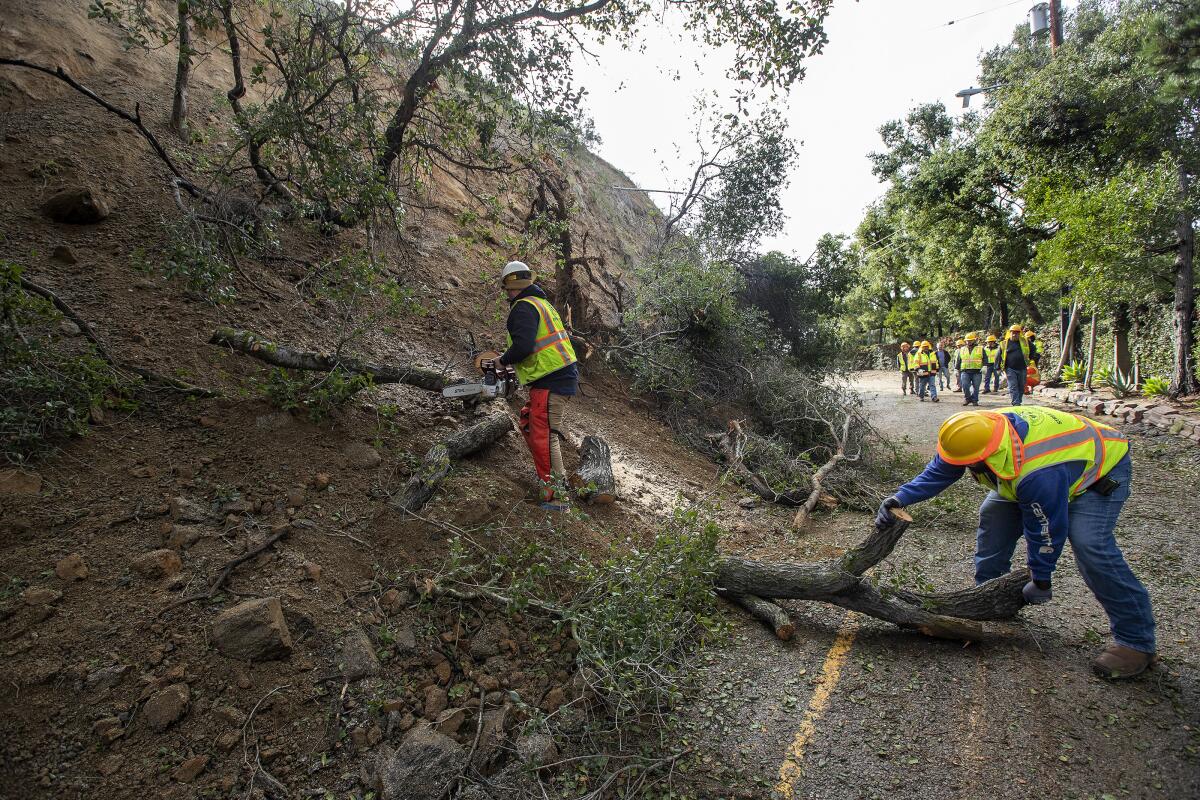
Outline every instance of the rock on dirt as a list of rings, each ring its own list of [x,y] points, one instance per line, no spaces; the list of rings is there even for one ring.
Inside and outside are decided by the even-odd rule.
[[[84,580],[88,577],[89,571],[81,556],[77,553],[72,553],[58,561],[55,567],[55,573],[61,580],[68,581]]]
[[[0,470],[0,494],[21,495],[38,494],[42,486],[42,477],[37,473],[14,469]]]
[[[263,661],[285,658],[291,653],[293,645],[279,598],[273,597],[243,602],[223,611],[213,622],[211,636],[219,651],[230,658],[246,661]]]
[[[369,638],[361,628],[356,628],[347,633],[342,643],[340,665],[345,678],[352,681],[377,675],[381,669],[373,644]]]
[[[33,606],[48,606],[58,602],[62,597],[62,593],[49,587],[37,586],[33,586],[24,590],[21,594],[21,598],[26,605]]]
[[[161,690],[152,694],[146,702],[143,711],[143,716],[152,729],[159,732],[164,731],[171,725],[183,717],[187,710],[190,700],[190,691],[187,683],[177,683],[168,686]]]
[[[179,573],[182,568],[182,562],[179,556],[172,549],[159,549],[142,554],[133,560],[130,565],[132,570],[145,578],[154,579],[166,577]]]
[[[382,461],[382,457],[375,448],[360,442],[352,442],[344,448],[343,453],[350,465],[357,469],[371,469],[377,467]]]
[[[471,767],[486,776],[491,774],[501,766],[508,747],[508,729],[512,726],[511,705],[506,703],[503,707],[485,712],[481,724],[478,745],[472,759]]]
[[[442,688],[435,685],[431,685],[425,689],[424,716],[431,721],[435,720],[448,705],[448,693]]]
[[[463,750],[454,740],[423,725],[419,725],[410,731],[395,752],[385,746],[381,748],[376,767],[376,789],[380,800],[436,800],[442,796],[449,779],[457,773],[465,757]]]
[[[174,550],[181,550],[189,548],[205,536],[205,531],[202,527],[187,525],[169,525],[169,531],[164,542],[167,548]]]
[[[90,671],[84,681],[86,687],[92,691],[100,691],[111,688],[119,684],[126,672],[130,669],[128,665],[118,664]]]
[[[56,261],[66,264],[71,265],[78,263],[78,259],[71,248],[66,245],[56,245],[52,252],[52,258]],[[78,335],[80,331],[78,327],[74,323],[70,323],[75,329],[75,333],[66,335]],[[70,322],[68,319],[63,322]]]
[[[199,755],[188,759],[181,763],[177,769],[173,772],[173,778],[177,781],[183,783],[189,783],[201,774],[207,766],[210,758],[206,755]]]
[[[496,623],[489,623],[481,627],[471,639],[469,650],[472,657],[476,660],[482,662],[488,658],[499,654],[501,647],[500,642],[509,638],[509,631],[503,626]]]
[[[168,506],[168,511],[172,520],[177,522],[211,524],[217,521],[218,517],[206,507],[197,502],[185,497],[180,496],[170,499]]]
[[[53,221],[69,224],[92,224],[100,222],[110,215],[112,209],[106,199],[93,189],[79,186],[65,189],[50,197],[42,206],[43,213]]]
[[[458,732],[467,719],[468,709],[460,708],[447,709],[439,714],[434,724],[434,728],[440,733],[451,736]]]
[[[547,734],[535,733],[522,736],[516,743],[517,756],[523,764],[533,768],[540,769],[556,761],[558,757],[558,750],[552,737]]]

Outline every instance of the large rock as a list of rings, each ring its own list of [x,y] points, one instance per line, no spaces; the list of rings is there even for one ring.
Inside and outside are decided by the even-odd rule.
[[[72,553],[57,562],[55,569],[55,573],[61,580],[66,581],[84,580],[89,576],[89,570],[78,553]]]
[[[178,720],[186,713],[190,699],[190,691],[187,683],[177,683],[168,686],[150,696],[143,709],[143,716],[153,730],[161,732]]]
[[[182,563],[180,557],[171,549],[160,549],[145,553],[133,560],[130,565],[133,571],[144,577],[153,579],[167,577],[178,573],[182,568]]]
[[[228,657],[245,661],[263,661],[284,658],[291,653],[293,645],[278,596],[244,602],[223,611],[213,622],[211,637],[220,652]]]
[[[53,221],[69,224],[94,224],[108,217],[111,212],[108,202],[95,191],[87,187],[72,187],[59,192],[48,199],[42,206],[43,213]]]
[[[466,756],[463,750],[454,740],[423,725],[418,725],[408,733],[398,748],[392,753],[388,747],[382,747],[376,766],[376,789],[380,800],[437,800],[442,797],[448,783],[459,771]]]
[[[472,759],[472,768],[486,776],[491,775],[502,765],[508,750],[509,740],[508,730],[512,723],[510,713],[511,705],[506,704],[502,707],[485,712],[482,720],[478,745]]]
[[[356,680],[379,674],[381,667],[370,639],[360,628],[355,628],[346,635],[342,643],[340,664],[344,677],[349,680]]]
[[[354,442],[349,444],[344,448],[343,453],[351,466],[357,469],[371,469],[377,467],[382,462],[382,458],[376,449],[362,442]]]

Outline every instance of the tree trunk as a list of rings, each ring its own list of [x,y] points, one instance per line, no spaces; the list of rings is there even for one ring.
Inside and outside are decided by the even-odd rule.
[[[1010,318],[1009,307],[1007,301],[1001,298],[999,306],[1000,320],[1000,326],[1002,330],[1008,328],[1010,324],[1009,320]]]
[[[1032,323],[1040,328],[1045,325],[1045,318],[1041,313],[1033,299],[1023,294],[1021,296],[1021,303],[1027,312]]]
[[[1174,356],[1169,395],[1173,398],[1196,391],[1197,383],[1192,364],[1192,349],[1194,340],[1193,319],[1195,311],[1194,288],[1194,260],[1195,242],[1193,226],[1194,221],[1186,206],[1191,181],[1182,162],[1178,168],[1179,188],[1185,207],[1179,214],[1176,229],[1178,240],[1175,261],[1175,279],[1172,327]]]
[[[1084,382],[1085,389],[1091,390],[1093,373],[1095,350],[1097,331],[1097,315],[1093,312],[1091,319],[1088,351]]]
[[[612,503],[616,498],[615,481],[612,468],[610,446],[602,439],[595,436],[585,436],[580,449],[581,462],[578,471],[571,477],[571,482],[579,498],[590,503],[603,504]]]
[[[781,641],[788,641],[794,636],[795,627],[784,609],[775,604],[756,596],[719,591],[720,596],[737,604],[757,619],[769,627]]]
[[[761,562],[737,557],[724,557],[718,563],[717,584],[720,591],[764,600],[785,599],[817,600],[837,605],[937,637],[965,640],[978,640],[984,634],[983,627],[969,620],[991,620],[1010,619],[1025,603],[1021,590],[1028,579],[1028,571],[1020,570],[972,588],[953,592],[924,595],[903,591],[883,592],[863,574],[888,556],[911,522],[911,516],[896,510],[890,524],[873,528],[870,535],[858,546],[849,550],[839,559],[809,564]]]
[[[328,372],[338,368],[346,373],[370,375],[376,384],[403,383],[436,392],[459,380],[451,375],[414,365],[396,365],[382,364],[331,354],[297,350],[289,346],[272,342],[252,332],[227,328],[218,328],[209,339],[210,344],[227,347],[274,366],[299,370]]]
[[[1078,326],[1080,309],[1078,303],[1073,302],[1071,308],[1071,314],[1069,323],[1063,337],[1064,345],[1060,353],[1059,361],[1053,374],[1042,381],[1050,386],[1060,381],[1063,368],[1068,362],[1073,351],[1074,334]]]
[[[177,7],[178,18],[177,27],[177,36],[178,56],[170,127],[182,137],[186,137],[186,123],[188,115],[188,88],[190,79],[192,51],[189,0],[179,0]]]
[[[1127,303],[1118,303],[1114,310],[1112,321],[1114,341],[1113,363],[1115,372],[1128,378],[1132,378],[1133,368],[1129,339],[1130,333],[1130,310]]]
[[[414,513],[422,508],[433,495],[443,479],[448,475],[452,462],[492,445],[513,429],[512,419],[506,411],[494,415],[468,428],[455,432],[427,452],[421,463],[410,477],[404,489],[392,502],[394,506],[405,511]]]

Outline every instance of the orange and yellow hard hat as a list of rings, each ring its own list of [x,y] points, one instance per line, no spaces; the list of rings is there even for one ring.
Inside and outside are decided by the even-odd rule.
[[[963,466],[976,463],[995,453],[1000,447],[1007,422],[999,413],[979,411],[958,412],[948,418],[939,428],[937,450],[941,458],[952,465]]]

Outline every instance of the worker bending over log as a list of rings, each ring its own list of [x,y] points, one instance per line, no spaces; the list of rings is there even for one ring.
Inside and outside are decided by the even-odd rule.
[[[975,559],[977,585],[1008,573],[1016,544],[1023,533],[1028,545],[1028,564],[1032,577],[1022,591],[1027,602],[1038,604],[1052,600],[1051,577],[1066,540],[1070,539],[1078,568],[1088,586],[1109,616],[1114,642],[1094,660],[1094,669],[1104,677],[1127,678],[1140,674],[1155,662],[1155,624],[1148,592],[1129,567],[1115,539],[1114,530],[1120,511],[1130,495],[1132,470],[1127,438],[1112,428],[1077,415],[1041,407],[1009,407],[995,411],[965,411],[951,416],[940,427],[936,453],[922,473],[881,503],[875,525],[884,526],[890,523],[892,511],[937,496],[967,472],[990,491],[980,508]]]

